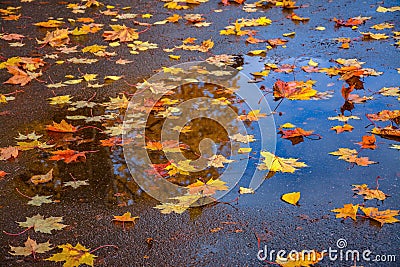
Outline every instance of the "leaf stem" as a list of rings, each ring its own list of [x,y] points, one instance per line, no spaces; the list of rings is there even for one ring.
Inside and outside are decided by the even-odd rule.
[[[114,245],[104,245],[100,246],[90,251],[89,253],[91,253],[91,254],[96,251],[102,248],[108,247],[112,247],[118,250],[119,248],[118,246]]]
[[[31,199],[33,198],[26,195],[21,192],[20,192],[18,188],[15,188],[15,189],[20,195],[30,199]]]
[[[3,230],[3,233],[10,236],[17,236],[21,235],[29,230],[33,228],[33,226],[30,226],[30,227],[18,233],[9,233]]]

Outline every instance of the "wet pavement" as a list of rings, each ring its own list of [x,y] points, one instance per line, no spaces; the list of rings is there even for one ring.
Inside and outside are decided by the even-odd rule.
[[[106,6],[89,8],[82,14],[75,14],[65,7],[67,3],[2,1],[0,7],[21,6],[19,21],[0,20],[2,33],[17,33],[25,35],[23,47],[9,47],[9,41],[0,40],[1,61],[14,56],[39,57],[57,53],[58,59],[44,58],[43,76],[24,86],[1,84],[0,93],[5,95],[20,90],[14,100],[0,104],[0,147],[15,146],[18,133],[27,134],[33,131],[43,136],[40,140],[57,145],[58,149],[71,149],[96,152],[86,154],[86,162],[49,161],[52,149],[35,149],[21,152],[16,159],[0,162],[0,169],[8,173],[0,182],[0,223],[2,232],[16,233],[23,230],[17,223],[37,214],[62,217],[67,227],[50,235],[31,231],[18,236],[0,235],[0,266],[62,266],[42,259],[50,256],[55,250],[35,258],[9,255],[10,246],[22,246],[28,235],[37,241],[58,245],[78,242],[91,249],[107,244],[116,245],[120,249],[104,248],[96,251],[95,266],[274,266],[257,259],[257,252],[266,245],[270,250],[337,249],[337,239],[347,239],[347,248],[360,251],[371,250],[373,255],[397,255],[397,262],[359,262],[356,266],[399,266],[399,224],[381,224],[365,218],[340,220],[330,211],[347,203],[363,204],[362,196],[354,197],[351,185],[364,183],[375,189],[376,177],[380,176],[379,189],[391,196],[384,201],[368,200],[364,204],[382,209],[399,209],[399,151],[388,147],[399,142],[377,136],[377,150],[364,149],[359,153],[379,163],[367,167],[353,166],[328,153],[343,147],[359,149],[357,142],[373,128],[364,115],[386,109],[393,110],[399,107],[397,98],[376,94],[381,88],[399,86],[399,49],[394,38],[383,40],[363,40],[360,32],[369,32],[372,25],[385,22],[394,23],[394,28],[381,31],[391,36],[399,30],[400,12],[376,13],[378,6],[397,6],[399,1],[298,1],[295,13],[311,19],[307,22],[295,22],[285,17],[293,12],[275,7],[258,8],[258,12],[248,13],[235,3],[225,7],[218,1],[211,1],[179,11],[163,8],[164,1],[134,1],[102,2],[115,6],[119,13],[154,14],[151,18],[111,21],[115,17],[102,14]],[[45,126],[74,115],[97,116],[114,113],[105,107],[98,105],[92,109],[68,110],[69,105],[49,105],[48,98],[58,95],[72,95],[73,101],[86,100],[103,103],[123,92],[128,96],[135,92],[134,84],[149,78],[157,71],[174,64],[201,60],[220,54],[237,55],[237,66],[250,77],[250,73],[263,70],[266,63],[296,65],[295,74],[272,72],[256,85],[271,90],[276,80],[316,80],[315,89],[331,96],[327,99],[302,101],[275,101],[270,93],[265,96],[272,109],[278,108],[274,118],[276,126],[289,122],[323,136],[320,140],[307,139],[296,145],[277,136],[276,156],[298,158],[309,166],[292,173],[277,173],[265,181],[255,194],[241,195],[237,201],[239,186],[245,185],[256,166],[250,164],[241,182],[217,204],[192,208],[181,214],[162,214],[154,207],[160,203],[142,191],[132,177],[125,163],[122,146],[102,147],[99,142],[111,136],[92,128],[86,128],[77,135],[47,132]],[[110,24],[125,24],[141,31],[140,40],[159,44],[159,48],[132,55],[124,44],[106,49],[117,52],[116,56],[100,57],[87,53],[62,54],[50,46],[40,47],[35,38],[42,40],[47,30],[31,24],[45,20],[49,17],[62,18],[71,29],[80,24],[69,23],[67,18],[92,17],[108,31]],[[361,78],[364,89],[352,92],[375,99],[354,106],[350,113],[362,119],[348,121],[354,128],[352,132],[337,134],[329,128],[342,123],[326,119],[340,114],[344,103],[340,90],[346,82],[322,73],[305,73],[299,67],[307,65],[310,59],[318,63],[320,68],[338,66],[332,60],[339,58],[356,58],[367,67],[384,73],[380,75]],[[271,18],[272,24],[265,27],[256,27],[258,39],[282,38],[282,33],[297,32],[293,37],[287,37],[286,48],[278,47],[268,50],[265,57],[247,55],[250,50],[265,49],[266,43],[248,44],[245,37],[220,35],[219,31],[239,18],[262,17]],[[86,73],[96,73],[100,84],[107,75],[123,76],[121,80],[109,82],[102,88],[89,88],[86,82],[59,88],[49,88],[44,85],[68,80],[65,75],[81,76]],[[164,49],[179,45],[189,36],[201,40],[212,39],[216,45],[207,53],[178,50],[171,53],[181,55],[180,61],[170,60]],[[200,13],[212,24],[208,27],[193,27],[183,21],[150,27],[137,25],[137,21],[153,23],[174,14]],[[78,45],[78,50],[92,44],[109,45],[101,36],[102,31],[72,38],[68,47]],[[348,27],[335,27],[334,17],[345,19],[362,15],[372,18],[355,30]],[[16,189],[28,196],[49,195],[58,203],[44,204],[39,207],[27,205],[28,199],[18,193]],[[123,226],[112,221],[114,215],[121,215],[128,211],[140,217],[134,226]],[[43,174],[54,168],[54,180],[34,186],[29,180],[34,175]],[[300,206],[292,206],[280,200],[281,194],[301,191]],[[122,122],[122,113],[117,120],[89,123],[73,120],[66,120],[74,125],[103,127]],[[75,56],[99,59],[95,64],[55,63]],[[353,266],[353,261],[338,260],[332,261],[326,258],[318,266]],[[197,132],[204,133],[217,126],[206,121],[193,126]],[[341,49],[334,38],[347,37],[352,39],[349,49]],[[61,184],[76,180],[86,180],[89,185],[72,188]],[[199,95],[220,96],[209,88],[198,91]],[[3,68],[0,72],[0,82],[6,81],[11,75]],[[188,95],[183,90],[172,97],[183,100]],[[120,58],[134,61],[126,65],[114,64]],[[221,138],[221,131],[211,131],[210,136]],[[232,105],[240,112],[243,108],[239,102]],[[196,148],[197,138],[187,138]],[[71,144],[66,139],[83,138]],[[264,149],[255,144],[252,152]],[[325,26],[325,31],[314,30],[318,26]],[[173,180],[178,183],[189,182],[185,180]]]

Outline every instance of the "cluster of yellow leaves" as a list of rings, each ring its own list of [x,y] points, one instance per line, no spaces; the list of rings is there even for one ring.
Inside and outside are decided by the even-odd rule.
[[[188,4],[194,5],[198,5],[202,3],[208,2],[208,0],[163,0],[164,2],[168,2],[163,6],[169,9],[180,10],[184,10],[189,8]]]
[[[358,153],[357,151],[353,149],[344,148],[340,148],[336,151],[328,153],[335,156],[339,156],[338,160],[339,159],[352,163],[354,163],[360,166],[367,166],[371,164],[375,164],[377,162],[371,161],[370,161],[368,157],[358,157]]]
[[[381,226],[386,223],[395,223],[400,221],[397,218],[393,217],[399,215],[399,210],[394,210],[386,209],[388,210],[379,211],[378,208],[372,207],[363,207],[358,205],[349,204],[345,204],[343,208],[339,208],[331,210],[332,212],[336,212],[336,218],[341,218],[345,219],[349,217],[356,221],[356,218],[359,207],[362,210],[366,217],[379,222]]]
[[[273,154],[269,152],[265,151],[261,151],[260,154],[264,157],[263,161],[264,162],[257,167],[260,170],[268,170],[272,172],[277,172],[294,173],[298,168],[307,167],[307,165],[303,162],[299,162],[298,159],[292,158],[283,158],[276,156]]]
[[[240,36],[245,35],[251,35],[252,31],[248,30],[242,30],[243,27],[264,26],[270,25],[272,22],[271,20],[265,17],[259,17],[261,18],[249,19],[240,19],[236,20],[234,24],[229,26],[225,27],[225,29],[220,31],[220,35],[236,35]]]

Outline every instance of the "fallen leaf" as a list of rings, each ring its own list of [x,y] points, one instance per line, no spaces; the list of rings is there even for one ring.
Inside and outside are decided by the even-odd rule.
[[[298,202],[300,198],[300,192],[294,192],[290,193],[287,193],[281,196],[281,199],[286,202],[293,205],[298,205]]]
[[[194,183],[187,186],[188,190],[189,188],[189,193],[193,195],[197,195],[198,194],[207,196],[215,194],[217,190],[228,190],[228,188],[225,184],[227,183],[219,179],[215,179],[215,180],[212,178],[205,183],[199,180],[198,180]]]
[[[70,186],[75,189],[83,185],[89,185],[88,180],[73,180],[75,181],[64,182],[63,185],[64,187],[69,186]]]
[[[71,102],[72,97],[69,95],[61,95],[63,96],[58,96],[50,98],[47,99],[49,100],[51,105],[57,105],[70,104]],[[82,81],[81,79],[80,81]],[[64,83],[66,83],[65,81]]]
[[[245,143],[253,142],[255,141],[254,136],[255,135],[243,135],[239,133],[238,133],[231,136],[230,137],[231,139],[238,142]]]
[[[63,120],[59,123],[53,122],[53,125],[47,125],[46,128],[49,131],[59,132],[66,133],[73,133],[77,131],[77,128],[68,123],[64,120]]]
[[[375,149],[376,147],[376,143],[375,145],[376,139],[374,135],[366,135],[362,136],[362,142],[355,143],[358,144],[363,148],[366,149]]]
[[[292,158],[283,158],[276,156],[273,154],[269,152],[265,151],[261,151],[260,153],[264,158],[262,161],[263,163],[257,166],[259,167],[256,167],[260,170],[268,170],[272,172],[283,172],[294,173],[298,168],[307,167],[307,165],[303,162],[299,162],[298,159]]]
[[[31,199],[28,203],[29,205],[38,206],[42,206],[40,205],[48,203],[52,203],[54,202],[50,199],[49,198],[53,196],[49,195],[51,196],[43,196],[35,195],[35,196],[31,198]]]
[[[230,160],[226,159],[223,155],[213,155],[209,160],[209,166],[212,166],[218,168],[222,168],[225,166],[222,164],[226,163],[230,163],[235,161],[234,160]]]
[[[345,219],[349,217],[356,221],[356,215],[359,207],[358,203],[357,205],[349,204],[344,204],[344,207],[342,208],[337,208],[330,211],[335,212],[339,214],[336,214],[336,218],[343,218]]]
[[[50,152],[54,155],[50,157],[49,160],[53,160],[57,161],[60,160],[64,160],[65,163],[78,162],[84,162],[86,161],[86,157],[85,153],[87,152],[81,152],[73,150],[67,149],[65,150],[60,150],[52,152]]]
[[[45,183],[51,181],[53,178],[53,167],[49,172],[43,175],[36,175],[32,176],[30,180],[33,184],[37,185],[41,183]]]
[[[9,146],[10,147],[0,148],[0,160],[7,160],[13,158],[17,158],[19,152],[17,147]]]
[[[351,189],[358,195],[362,195],[364,196],[364,200],[377,199],[382,201],[385,200],[388,195],[387,195],[383,192],[381,190],[375,189],[369,189],[367,185],[366,184],[358,185],[355,185],[357,184],[351,186],[355,187]]]
[[[370,161],[368,157],[358,157],[358,152],[355,150],[350,149],[346,148],[339,148],[337,151],[331,152],[329,154],[337,156],[339,156],[339,158],[337,158],[352,163],[354,163],[360,166],[368,166],[368,165],[377,163],[378,162]]]
[[[278,79],[275,83],[273,87],[273,91],[274,90],[273,94],[276,99],[282,98],[286,98],[290,100],[308,100],[315,96],[317,93],[316,89],[311,88],[315,81],[310,80],[306,82],[302,81],[295,81],[285,82],[281,80]]]
[[[129,222],[135,223],[135,220],[140,218],[138,216],[132,217],[130,212],[127,212],[125,213],[121,216],[114,216],[114,217],[113,221],[124,222],[122,223]]]
[[[60,230],[68,225],[61,224],[62,220],[63,220],[62,217],[49,217],[45,219],[42,215],[38,214],[32,217],[26,217],[26,221],[24,222],[16,222],[22,227],[31,228],[33,227],[36,233],[37,232],[52,234],[51,230]]]
[[[88,249],[83,246],[79,243],[78,242],[76,246],[72,246],[72,245],[68,243],[63,245],[59,245],[58,248],[62,248],[62,252],[53,255],[49,258],[45,259],[45,260],[57,262],[64,261],[66,262],[62,265],[65,267],[76,267],[85,264],[91,266],[95,265],[94,264],[94,259],[96,256],[90,253]]]
[[[57,47],[62,46],[69,43],[70,39],[68,35],[69,35],[69,33],[68,29],[57,29],[51,32],[47,32],[47,33],[45,37],[42,41],[37,40],[38,44],[42,44],[44,45],[48,44],[53,47]]]
[[[250,188],[240,187],[239,189],[239,193],[242,194],[253,194],[255,193],[254,189]]]
[[[56,28],[60,26],[65,23],[63,21],[55,20],[49,19],[51,20],[49,20],[45,22],[39,22],[34,24],[34,25],[47,28]]]
[[[302,267],[300,266],[309,267],[317,263],[322,259],[323,259],[324,252],[320,252],[313,250],[304,250],[304,251],[293,253],[292,251],[288,257],[279,257],[278,255],[275,261],[276,263],[283,267]]]
[[[345,123],[347,124],[342,125],[344,126],[339,125],[332,127],[331,126],[331,130],[335,130],[337,134],[347,131],[348,132],[350,132],[355,128],[349,124]]]
[[[399,215],[399,210],[394,210],[386,209],[388,210],[379,211],[378,208],[372,207],[361,207],[359,208],[363,211],[366,216],[381,223],[381,226],[386,223],[395,223],[400,221],[397,218],[393,217]]]
[[[252,148],[250,147],[242,147],[238,149],[238,153],[241,154],[246,154],[251,152],[252,150]]]
[[[106,40],[111,40],[113,41],[119,39],[120,42],[128,42],[133,41],[139,38],[139,34],[136,31],[136,29],[130,28],[124,25],[109,25],[112,29],[112,31],[104,31],[103,36]]]
[[[38,253],[45,253],[48,251],[52,250],[53,248],[49,247],[52,245],[48,241],[44,243],[39,243],[39,244],[34,240],[30,239],[29,235],[26,242],[25,240],[24,246],[25,245],[24,247],[14,247],[10,245],[10,250],[11,248],[10,254],[16,256],[28,256],[32,254],[34,255]]]

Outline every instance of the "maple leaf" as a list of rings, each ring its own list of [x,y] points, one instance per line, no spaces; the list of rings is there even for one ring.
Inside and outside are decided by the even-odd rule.
[[[38,40],[37,39],[38,44],[42,44],[44,45],[48,44],[53,47],[55,47],[62,46],[69,43],[70,39],[68,35],[69,35],[69,33],[68,29],[57,29],[51,32],[47,32],[45,37],[42,41]]]
[[[9,146],[10,147],[0,148],[0,160],[7,160],[12,158],[16,158],[18,155],[19,154],[18,149],[17,147]]]
[[[32,176],[30,180],[32,183],[36,185],[40,183],[45,183],[51,181],[53,178],[53,167],[49,172],[43,175],[36,175]]]
[[[394,210],[386,209],[388,210],[379,211],[378,208],[372,207],[360,207],[360,208],[366,216],[381,223],[381,226],[386,223],[395,223],[400,221],[397,218],[393,217],[399,215],[399,210]]]
[[[21,84],[19,85],[24,86],[27,84],[33,79],[38,77],[41,76],[41,72],[37,73],[27,71],[27,73],[16,66],[6,66],[8,72],[13,75],[13,76],[3,83],[14,84]]]
[[[387,39],[390,37],[385,34],[381,33],[364,32],[359,32],[363,35],[363,39],[369,40],[370,39],[379,40],[383,39]]]
[[[266,116],[266,114],[262,113],[260,113],[260,110],[252,110],[246,115],[242,115],[238,116],[238,119],[244,121],[248,120],[249,121],[258,121],[260,117],[261,118]]]
[[[230,160],[226,159],[223,155],[213,155],[209,160],[209,166],[212,166],[218,168],[222,168],[224,167],[223,163],[229,163],[234,162],[234,160]]]
[[[87,152],[81,152],[73,150],[68,149],[64,150],[60,150],[52,152],[51,153],[55,156],[52,156],[48,159],[57,161],[60,160],[64,160],[65,163],[78,162],[82,162],[86,161],[86,157],[85,153]]]
[[[311,19],[307,17],[301,17],[296,14],[294,12],[288,17],[294,21],[307,21]]]
[[[272,46],[273,47],[278,46],[282,46],[287,45],[285,44],[289,41],[288,40],[280,38],[272,38],[274,39],[269,39],[267,40],[268,44]]]
[[[345,123],[347,124],[342,125],[344,126],[339,125],[332,127],[331,126],[331,130],[335,130],[337,134],[347,131],[350,132],[355,128],[349,124]]]
[[[28,203],[29,205],[38,206],[42,206],[40,205],[48,203],[52,203],[54,202],[50,199],[49,198],[53,196],[49,195],[51,196],[43,196],[35,195],[35,196],[31,198],[31,199]]]
[[[70,186],[75,189],[83,185],[89,185],[88,180],[79,180],[81,181],[73,180],[75,181],[64,182],[63,185],[64,187],[69,186]]]
[[[343,26],[347,27],[351,27],[359,25],[364,23],[365,21],[370,19],[372,17],[363,17],[360,16],[356,17],[350,18],[346,21],[340,19],[334,18],[333,20],[336,24],[337,27]]]
[[[310,80],[306,82],[302,81],[295,81],[285,82],[281,80],[278,79],[275,83],[273,87],[274,92],[273,94],[276,99],[282,98],[286,98],[290,100],[308,100],[315,96],[318,92],[316,90],[312,88],[314,81]]]
[[[30,133],[26,135],[21,134],[20,132],[19,135],[19,136],[14,139],[18,140],[28,140],[26,139],[32,140],[36,140],[40,139],[43,135],[37,135],[34,130],[34,132]]]
[[[265,151],[261,151],[260,153],[264,158],[263,163],[256,167],[260,170],[268,170],[274,172],[284,172],[293,173],[299,168],[303,167],[307,167],[307,165],[303,162],[299,162],[298,159],[292,158],[283,158],[276,156],[273,154],[269,152]]]
[[[32,217],[26,217],[26,221],[24,222],[16,222],[20,225],[18,226],[29,228],[34,228],[35,232],[38,232],[51,234],[52,229],[53,230],[60,230],[68,225],[61,224],[62,220],[63,220],[62,217],[49,217],[45,219],[42,215],[38,214]]]
[[[400,135],[400,129],[394,126],[389,125],[389,126],[383,128],[375,127],[371,130],[371,133],[378,135],[379,135],[384,138],[392,138],[396,140],[399,139]]]
[[[94,259],[96,256],[90,253],[89,250],[79,243],[78,242],[76,246],[72,246],[72,245],[68,243],[63,245],[59,245],[58,248],[62,248],[62,252],[53,255],[49,258],[45,259],[45,260],[57,262],[64,261],[66,262],[62,265],[65,267],[77,267],[83,264],[90,265],[88,266],[93,266],[94,262]]]
[[[392,110],[394,111],[388,110],[383,110],[375,114],[367,114],[366,116],[370,119],[376,121],[390,121],[388,120],[397,121],[400,116],[400,110]]]
[[[300,192],[293,192],[291,193],[287,193],[281,196],[281,199],[286,202],[293,205],[299,205],[297,204],[300,198]]]
[[[345,219],[349,217],[356,221],[356,215],[359,207],[358,203],[357,205],[349,204],[344,204],[344,207],[342,208],[337,208],[330,211],[335,212],[339,214],[336,214],[336,218],[343,218]]]
[[[366,135],[362,136],[362,142],[355,143],[358,144],[363,148],[366,149],[375,149],[376,147],[376,143],[375,145],[376,139],[374,135]]]
[[[37,253],[45,253],[48,251],[52,250],[53,248],[49,247],[52,245],[48,241],[44,243],[39,243],[39,244],[34,240],[30,239],[29,235],[26,242],[25,240],[24,246],[25,245],[24,247],[14,247],[10,245],[10,250],[11,248],[10,254],[16,256],[28,256],[32,254],[34,255]]]
[[[73,133],[77,131],[77,128],[68,123],[64,120],[63,120],[59,123],[53,122],[53,125],[47,125],[46,128],[49,131],[59,132],[66,133]]]
[[[115,40],[119,39],[122,42],[128,42],[133,41],[139,38],[139,34],[136,31],[136,29],[130,28],[124,25],[109,25],[112,29],[112,31],[104,31],[103,36],[106,40]]]
[[[55,20],[50,20],[52,19],[49,20],[45,22],[39,22],[34,24],[34,25],[47,28],[56,28],[60,26],[65,23],[63,21]]]
[[[74,98],[69,95],[61,95],[63,96],[59,96],[48,98],[48,101],[49,99],[51,105],[58,105],[69,104],[72,102],[70,101],[72,98]]]
[[[187,210],[190,206],[191,205],[184,206],[179,204],[171,203],[163,203],[161,204],[156,206],[153,208],[159,209],[161,213],[165,214],[169,214],[173,212],[178,213],[176,214],[181,214]]]
[[[17,142],[18,149],[21,150],[25,151],[26,150],[30,150],[36,148],[45,149],[50,148],[56,146],[54,145],[48,145],[44,142],[41,142],[37,140],[33,140],[35,141],[27,142]]]
[[[238,142],[245,143],[253,142],[255,141],[254,136],[255,135],[243,135],[239,133],[238,133],[231,136],[230,137],[231,139]]]
[[[225,185],[227,183],[219,179],[214,180],[212,177],[210,180],[209,180],[205,183],[199,180],[198,180],[194,183],[187,186],[188,190],[189,188],[189,193],[193,195],[199,194],[208,196],[211,195],[215,194],[217,190],[226,190],[230,189]]]
[[[378,162],[370,161],[368,157],[356,157],[358,156],[358,152],[357,151],[353,149],[343,148],[339,148],[337,151],[331,152],[329,154],[337,156],[339,156],[339,158],[337,158],[352,163],[354,163],[360,166],[368,166],[368,165],[377,163]]]
[[[288,257],[279,257],[274,261],[278,264],[283,267],[309,267],[317,263],[322,259],[323,259],[324,252],[320,252],[313,250],[302,250],[304,251],[289,254]]]
[[[375,189],[369,189],[367,185],[365,184],[361,184],[363,185],[351,185],[355,188],[352,188],[353,192],[354,190],[357,195],[362,195],[364,196],[364,200],[376,199],[384,201],[388,195],[387,195],[383,192],[381,190]]]
[[[294,145],[303,141],[303,137],[309,136],[313,134],[314,131],[313,130],[307,131],[301,128],[298,127],[294,129],[286,130],[280,129],[279,134],[283,134],[282,135],[281,137],[285,139],[289,139],[292,143]]]
[[[132,217],[130,212],[127,212],[125,213],[121,216],[114,216],[114,217],[113,221],[122,222],[123,226],[124,229],[124,225],[126,222],[130,222],[134,224],[135,224],[135,220],[139,219],[139,216]]]

